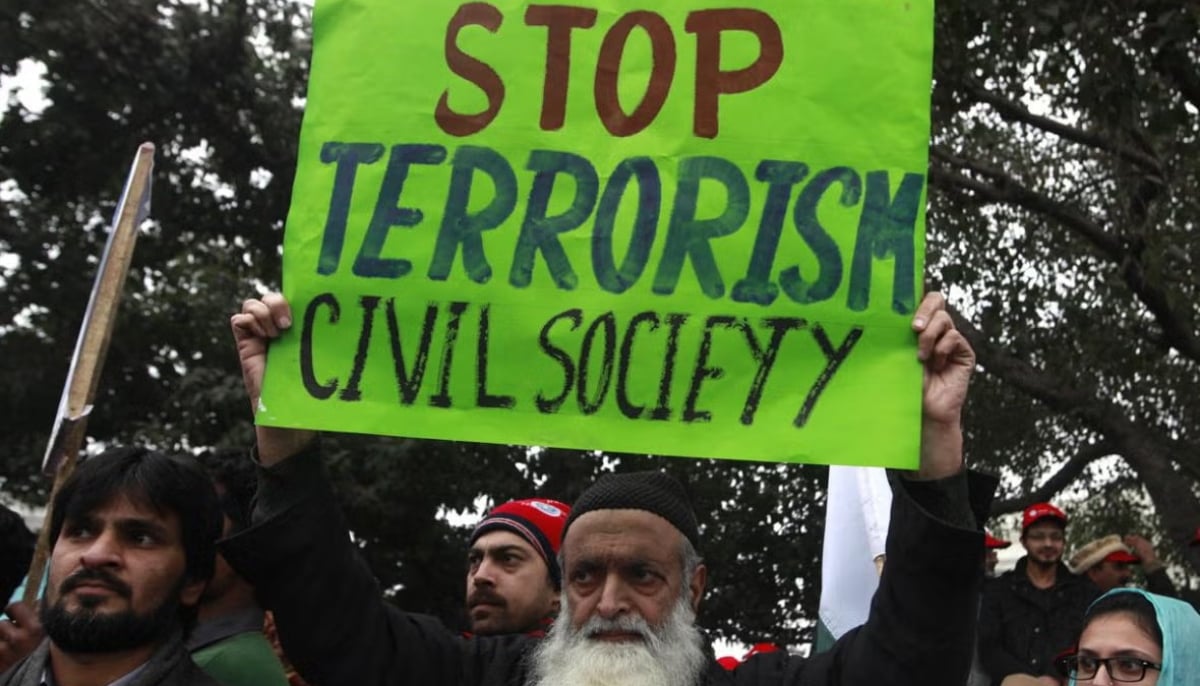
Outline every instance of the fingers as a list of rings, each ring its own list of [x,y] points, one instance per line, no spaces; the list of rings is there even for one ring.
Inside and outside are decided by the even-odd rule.
[[[249,299],[244,301],[241,312],[232,316],[230,322],[235,336],[239,339],[248,337],[267,338],[277,338],[281,331],[291,327],[292,319],[290,307],[286,299],[279,293],[268,293],[260,299]]]
[[[953,328],[952,323],[949,328],[942,331],[940,336],[933,345],[927,358],[923,358],[932,372],[939,372],[953,365],[962,366],[973,369],[975,360],[973,350],[963,335]]]
[[[23,627],[29,627],[40,626],[37,615],[30,605],[24,602],[14,602],[5,609],[6,614],[17,624]]]
[[[948,313],[943,310],[932,313],[919,333],[917,344],[918,349],[917,354],[919,360],[926,362],[935,354],[935,350],[948,333],[956,333],[954,324]],[[940,369],[940,364],[934,367]]]
[[[921,332],[926,329],[937,313],[944,312],[946,303],[945,297],[939,292],[932,292],[925,295],[914,316],[912,326],[914,331]]]
[[[41,625],[31,606],[22,602],[10,604],[5,610],[12,621],[0,621],[0,673],[23,659],[37,647],[44,635]]]
[[[285,329],[290,328],[292,321],[292,316],[289,303],[283,295],[275,292],[264,294],[262,301],[269,309],[271,318],[275,325],[280,329]]]

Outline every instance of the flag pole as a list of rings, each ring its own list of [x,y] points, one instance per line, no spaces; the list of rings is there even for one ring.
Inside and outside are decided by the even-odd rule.
[[[54,498],[63,483],[73,471],[86,434],[86,427],[114,326],[124,282],[127,276],[140,223],[148,216],[155,146],[147,142],[139,146],[114,217],[106,247],[99,266],[42,466],[45,473],[54,473],[54,480],[44,520],[27,578],[23,600],[31,604],[38,596],[50,549],[49,532]]]

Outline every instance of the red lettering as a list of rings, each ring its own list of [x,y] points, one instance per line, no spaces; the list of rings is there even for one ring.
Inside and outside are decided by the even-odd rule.
[[[559,130],[564,124],[570,68],[571,48],[571,32],[577,28],[587,29],[595,25],[597,11],[592,9],[555,5],[531,5],[524,16],[526,25],[548,27],[546,68],[540,125],[543,130]]]
[[[448,103],[449,89],[442,92],[435,111],[435,120],[442,130],[453,136],[467,136],[478,132],[490,124],[498,114],[505,96],[505,89],[502,79],[490,65],[462,51],[457,44],[458,31],[467,26],[478,25],[495,34],[502,22],[502,14],[492,5],[480,2],[473,2],[462,5],[449,22],[445,42],[445,53],[448,66],[456,74],[478,86],[487,96],[488,106],[484,111],[472,114],[459,113],[451,109]]]
[[[607,130],[615,136],[630,136],[643,130],[653,121],[665,103],[674,75],[676,60],[675,42],[669,25],[659,14],[648,11],[636,11],[625,14],[606,34],[599,53],[594,86],[594,95],[597,111]],[[622,110],[618,97],[618,81],[624,49],[630,34],[635,27],[640,27],[649,35],[652,48],[652,69],[646,92],[641,101],[630,115]]]
[[[754,9],[715,9],[695,11],[689,14],[685,24],[685,31],[696,34],[697,45],[696,78],[694,112],[694,135],[706,138],[716,138],[719,126],[718,101],[720,95],[745,92],[761,86],[776,73],[783,60],[783,43],[780,28],[768,14]],[[746,68],[724,72],[720,68],[721,33],[728,30],[740,30],[754,33],[761,47],[759,56]]]

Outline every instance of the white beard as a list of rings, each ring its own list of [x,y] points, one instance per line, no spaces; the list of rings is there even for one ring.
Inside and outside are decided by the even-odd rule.
[[[533,686],[694,686],[708,661],[703,649],[702,635],[694,624],[695,615],[685,597],[680,598],[662,627],[654,628],[640,616],[629,615],[613,620],[607,620],[594,616],[579,630],[571,629],[569,608],[564,595],[562,608],[553,626],[533,655]],[[636,631],[644,637],[643,641],[613,643],[586,638],[596,631]]]

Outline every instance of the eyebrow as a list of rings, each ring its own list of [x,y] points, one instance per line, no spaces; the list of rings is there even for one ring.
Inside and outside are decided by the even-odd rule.
[[[123,534],[146,532],[164,539],[171,539],[171,529],[158,520],[147,518],[122,518],[111,522],[111,525]],[[63,526],[64,529],[82,526],[95,527],[105,524],[105,520],[92,513],[88,513],[78,517],[66,519]]]
[[[149,532],[161,536],[166,536],[170,533],[169,528],[156,520],[144,518],[125,518],[115,521],[114,526],[122,531],[128,531]]]
[[[1081,648],[1078,652],[1078,654],[1099,659],[1106,659],[1112,657],[1127,657],[1145,660],[1149,662],[1161,662],[1161,658],[1156,660],[1151,654],[1135,649],[1124,649],[1115,651],[1110,655],[1104,658],[1100,657],[1099,653],[1091,649]]]
[[[470,549],[469,554],[481,554],[490,556],[494,556],[507,553],[519,553],[523,555],[528,555],[527,551],[521,546],[514,544],[502,544],[491,546],[474,546]]]

